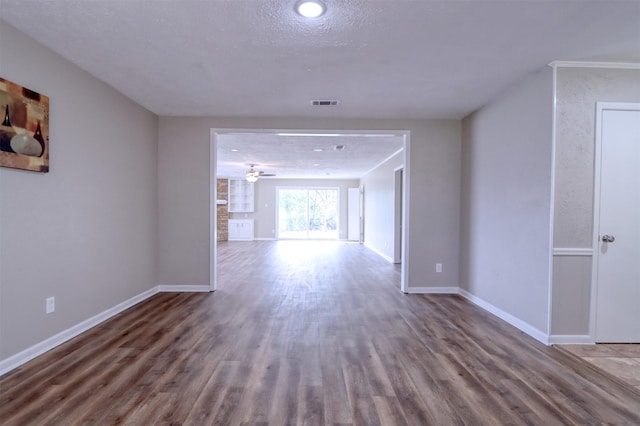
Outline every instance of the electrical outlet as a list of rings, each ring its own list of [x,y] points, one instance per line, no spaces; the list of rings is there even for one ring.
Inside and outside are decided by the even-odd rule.
[[[46,299],[46,313],[49,314],[54,312],[55,310],[55,297],[50,297]]]
[[[442,271],[442,264],[440,263],[436,263],[436,271],[437,273],[441,273]]]

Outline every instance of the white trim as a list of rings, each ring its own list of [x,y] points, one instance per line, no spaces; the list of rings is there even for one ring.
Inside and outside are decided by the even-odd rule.
[[[586,68],[596,68],[619,69],[640,69],[640,63],[612,62],[603,62],[583,61],[585,62],[577,61],[554,61],[548,64],[554,68],[561,67]]]
[[[596,344],[589,335],[550,335],[549,338],[549,345],[573,345]]]
[[[369,170],[364,173],[360,179],[364,178],[366,176],[378,168],[398,154],[402,152],[404,148],[401,148],[387,157]]]
[[[210,173],[209,177],[210,185],[209,193],[210,199],[209,205],[210,237],[209,245],[210,249],[209,268],[209,290],[214,292],[217,288],[217,240],[218,236],[217,229],[217,169],[217,132],[210,128]]]
[[[406,292],[409,286],[410,279],[409,272],[409,266],[410,254],[409,250],[410,242],[410,212],[409,208],[410,204],[410,148],[411,144],[410,137],[410,131],[403,132],[404,138],[403,169],[402,178],[403,178],[402,187],[403,204],[402,209],[402,244],[401,251],[402,255],[401,270],[401,291]]]
[[[381,252],[377,249],[366,242],[364,242],[364,246],[378,255],[390,263],[393,263],[393,258]]]
[[[593,256],[593,248],[553,248],[553,256]]]
[[[555,212],[556,160],[556,150],[557,142],[556,138],[557,124],[557,68],[552,66],[552,123],[551,146],[551,168],[550,172],[549,217],[549,232],[547,250],[548,261],[547,282],[547,334],[551,333],[553,321],[553,272],[554,260],[553,256],[555,224]]]
[[[393,229],[393,263],[398,264],[402,264],[402,215],[403,214],[398,215],[398,210],[402,213],[402,182],[403,166],[395,167],[393,174],[393,214],[394,220]]]
[[[300,129],[248,128],[216,128],[216,133],[227,135],[252,135],[275,134],[279,136],[288,136],[303,137],[307,136],[314,137],[358,137],[362,136],[369,137],[378,137],[401,136],[406,132],[402,130],[385,129],[371,130],[364,130],[344,129],[340,130],[322,129]]]
[[[255,241],[276,241],[278,240],[274,237],[256,237],[252,239]]]
[[[151,297],[159,292],[159,287],[154,287],[150,289],[94,316],[48,338],[4,360],[0,361],[0,376],[16,368],[75,337],[107,320],[133,306]]]
[[[456,286],[442,286],[438,287],[408,287],[401,291],[407,294],[459,294],[459,288]]]
[[[212,291],[209,285],[159,285],[148,290],[100,313],[36,344],[4,360],[0,361],[0,376],[16,368],[75,337],[108,320],[118,314],[147,299],[161,292],[208,292]]]
[[[182,293],[191,292],[209,292],[213,291],[209,285],[158,285],[158,292],[178,292]]]
[[[463,289],[459,289],[459,294],[471,302],[503,320],[544,344],[549,346],[549,336],[545,333],[516,317],[512,315],[476,296]]]

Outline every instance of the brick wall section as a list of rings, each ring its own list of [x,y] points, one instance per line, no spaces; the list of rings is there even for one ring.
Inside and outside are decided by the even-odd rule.
[[[229,221],[228,204],[222,205],[217,205],[217,241],[228,241],[228,219]],[[228,200],[228,179],[217,179],[217,200]]]

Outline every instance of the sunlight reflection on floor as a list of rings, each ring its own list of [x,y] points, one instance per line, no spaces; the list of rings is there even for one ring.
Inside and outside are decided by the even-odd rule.
[[[308,240],[278,240],[276,246],[276,254],[287,261],[292,262],[297,262],[307,260],[315,257],[319,255],[324,255],[336,253],[344,244],[356,244],[358,243],[340,241]]]

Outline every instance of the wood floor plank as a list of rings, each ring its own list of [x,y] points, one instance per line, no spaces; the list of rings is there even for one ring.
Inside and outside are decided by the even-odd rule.
[[[160,293],[0,378],[0,422],[3,426],[52,424],[105,425],[142,425],[157,424],[190,425],[489,425],[640,424],[640,392],[572,355],[540,343],[457,295],[403,295],[399,290],[400,270],[361,245],[331,242],[263,241],[220,244],[218,248],[219,288],[215,293]]]
[[[216,364],[217,368],[209,378],[203,390],[194,402],[191,410],[185,419],[184,423],[188,425],[201,425],[213,423],[213,419],[223,402],[226,390],[233,384],[233,377],[237,370],[238,362],[234,361],[223,361]]]
[[[334,335],[323,337],[324,344],[321,349],[321,365],[324,401],[325,421],[329,424],[348,424],[352,423],[351,410],[349,403],[341,356],[339,352],[340,345]]]

